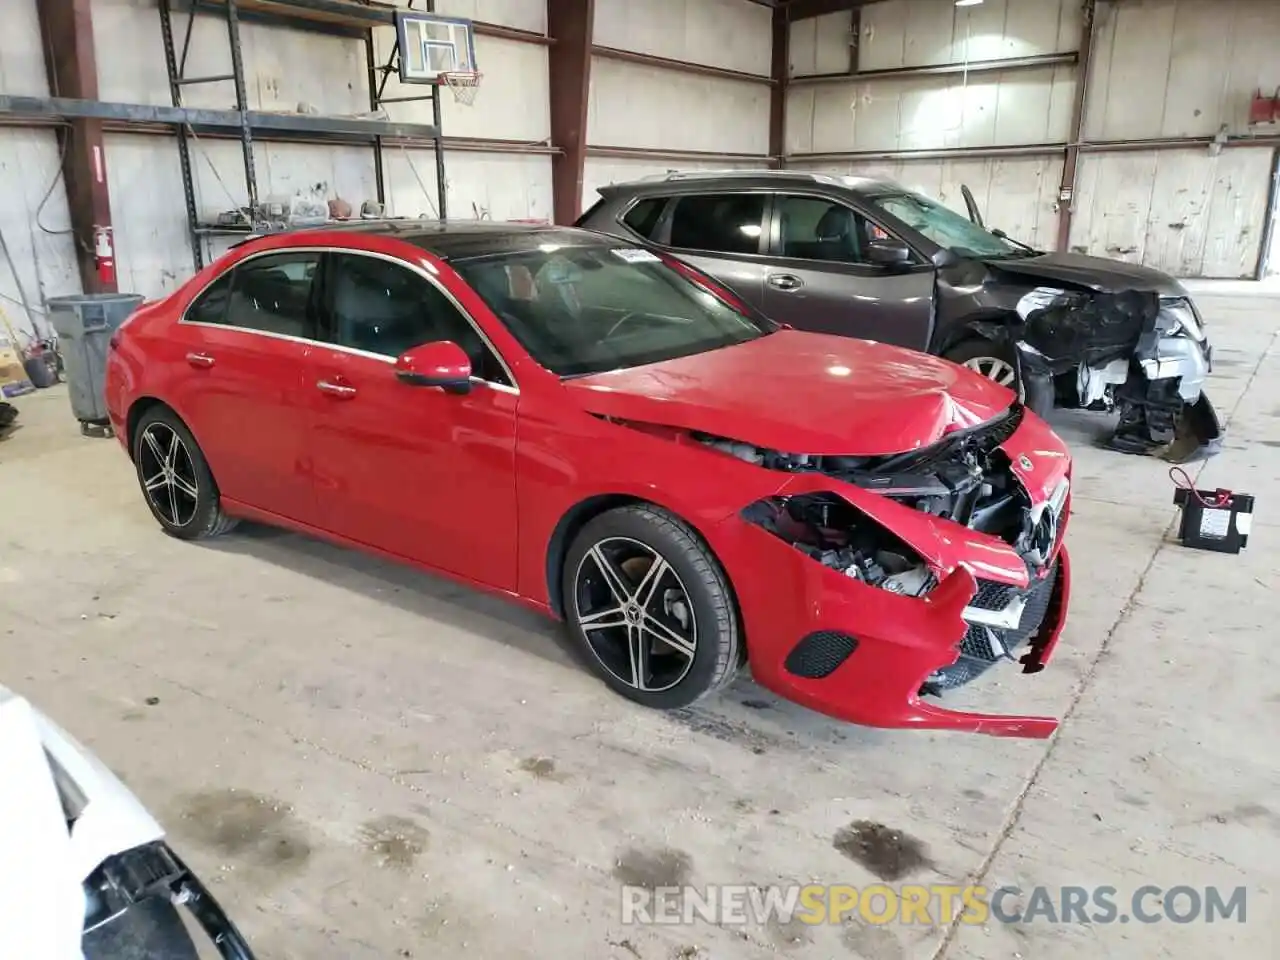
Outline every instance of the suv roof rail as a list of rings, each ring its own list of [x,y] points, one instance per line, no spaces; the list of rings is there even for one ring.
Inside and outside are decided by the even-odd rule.
[[[689,171],[670,171],[641,178],[637,182],[664,182],[686,180],[743,178],[749,179],[772,178],[798,179],[833,185],[839,185],[841,181],[839,177],[807,171],[763,169],[726,168]]]

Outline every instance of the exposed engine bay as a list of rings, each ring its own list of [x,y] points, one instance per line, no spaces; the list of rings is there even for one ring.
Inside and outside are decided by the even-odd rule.
[[[720,438],[696,436],[705,445],[766,468],[791,472],[816,472],[871,491],[932,516],[943,518],[1006,541],[1032,566],[1043,566],[1048,551],[1037,536],[1037,515],[999,447],[1018,429],[1024,409],[1016,404],[1000,417],[970,429],[957,431],[928,447],[894,455],[873,457],[813,456],[786,454]],[[749,517],[828,565],[879,586],[877,577],[890,579],[902,592],[918,595],[926,590],[909,591],[904,580],[893,580],[906,570],[899,558],[915,552],[877,524],[861,522],[861,513],[834,495],[810,494],[765,503],[775,504],[775,517]],[[874,528],[878,545],[874,548],[852,533],[860,527]]]
[[[1027,589],[979,579],[979,590],[964,613],[969,628],[960,643],[958,660],[930,675],[921,692],[936,695],[971,681],[1000,659],[1014,659],[1014,651],[1038,629],[1047,612],[1058,571],[1045,569],[1056,545],[1069,485],[1065,479],[1048,502],[1033,506],[1000,447],[1016,431],[1024,410],[1017,404],[1001,417],[967,430],[958,431],[928,447],[896,455],[876,457],[820,457],[786,454],[720,438],[694,435],[704,445],[763,467],[790,472],[817,472],[872,491],[917,510],[996,537],[1011,545],[1026,564],[1032,582]],[[834,493],[808,493],[791,496],[776,496],[751,504],[742,516],[820,563],[858,581],[902,596],[921,597],[937,585],[935,576],[916,551],[889,530]]]
[[[1014,337],[1024,379],[1049,381],[1056,405],[1119,413],[1118,425],[1103,445],[1121,452],[1158,456],[1178,464],[1206,458],[1220,451],[1223,427],[1202,389],[1212,364],[1212,351],[1205,336],[1203,321],[1189,298],[1134,291],[1112,293],[1039,287],[1022,297],[1016,309],[1023,323],[1020,329],[998,328],[990,332]]]

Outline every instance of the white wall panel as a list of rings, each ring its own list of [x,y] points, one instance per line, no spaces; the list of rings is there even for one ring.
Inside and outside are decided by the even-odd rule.
[[[859,40],[859,70],[873,70],[1021,57],[1077,50],[1080,36],[1080,0],[987,0],[979,6],[957,8],[948,0],[893,0],[864,7],[861,14],[862,28]]]
[[[663,68],[595,57],[592,61],[587,130],[589,143],[599,145],[731,153],[767,154],[770,88],[762,84],[730,79],[682,74]]]
[[[446,197],[450,219],[552,219],[551,158],[545,155],[508,154],[449,151],[446,155]],[[388,202],[391,213],[397,216],[435,216],[436,187],[434,157],[430,150],[389,150],[386,155],[386,179]]]
[[[35,0],[4,0],[3,30],[0,30],[0,93],[10,95],[49,96],[49,90],[42,52],[43,48]]]
[[[767,76],[771,65],[771,11],[765,6],[743,0],[596,0],[593,42],[598,45]]]
[[[851,68],[851,53],[854,40],[852,13],[843,11],[793,22],[789,31],[789,76],[799,76],[849,72]]]
[[[28,297],[33,311],[40,310],[43,301],[48,297],[82,292],[68,219],[66,196],[60,178],[60,157],[56,135],[50,130],[0,129],[0,206],[0,226],[14,266],[0,259],[0,307],[21,336],[48,332],[40,315],[31,318],[21,304],[20,288]],[[49,200],[40,208],[47,192]],[[0,324],[0,339],[5,335]]]
[[[1065,142],[1068,137],[1075,84],[1075,70],[1062,66],[1029,70],[986,72],[969,76],[951,75],[816,84],[792,88],[788,93],[786,147],[787,153],[893,151]]]
[[[442,15],[463,17],[484,22],[545,34],[547,29],[546,0],[436,0],[436,11]],[[411,0],[386,0],[400,6],[409,7]],[[422,6],[418,4],[417,9],[421,10]]]
[[[1246,132],[1250,99],[1255,89],[1275,90],[1280,84],[1280,5],[1273,0],[1145,0],[1139,3],[1101,4],[1098,44],[1092,72],[1085,126],[1086,139],[1105,140],[1215,135],[1224,123],[1234,135]]]
[[[1056,199],[1062,173],[1061,157],[970,160],[816,163],[789,164],[788,169],[802,169],[835,174],[850,174],[888,177],[906,187],[940,200],[959,213],[967,213],[960,186],[968,185],[983,212],[984,220],[989,226],[1001,228],[1014,238],[1045,249],[1053,249],[1057,230]]]
[[[645,159],[588,157],[585,165],[582,209],[586,211],[598,198],[598,188],[614,183],[620,183],[673,172],[733,169],[767,169],[765,161],[732,163],[709,161],[668,161]]]
[[[1144,264],[1182,277],[1233,278],[1253,276],[1266,218],[1266,207],[1274,151],[1264,148],[1233,148],[1212,157],[1204,150],[1169,150],[1085,155],[1081,162],[1078,201],[1071,237],[1072,249]]]

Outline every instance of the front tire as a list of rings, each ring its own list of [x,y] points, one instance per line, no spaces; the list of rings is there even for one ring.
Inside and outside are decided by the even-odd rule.
[[[688,526],[665,510],[647,505],[634,505],[607,511],[588,522],[572,542],[563,567],[562,584],[567,624],[593,670],[616,692],[644,706],[665,710],[688,706],[729,683],[742,662],[742,646],[734,603],[726,576],[714,556]]]
[[[165,532],[179,539],[196,540],[227,533],[238,521],[222,512],[217,485],[195,438],[178,416],[166,407],[153,407],[142,415],[134,432],[133,455],[139,484],[148,507]]]

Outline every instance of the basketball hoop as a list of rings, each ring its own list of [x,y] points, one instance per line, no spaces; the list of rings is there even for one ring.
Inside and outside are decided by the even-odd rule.
[[[463,105],[470,106],[474,104],[483,74],[479,71],[458,70],[441,72],[439,76],[441,82],[448,86],[456,102]]]

